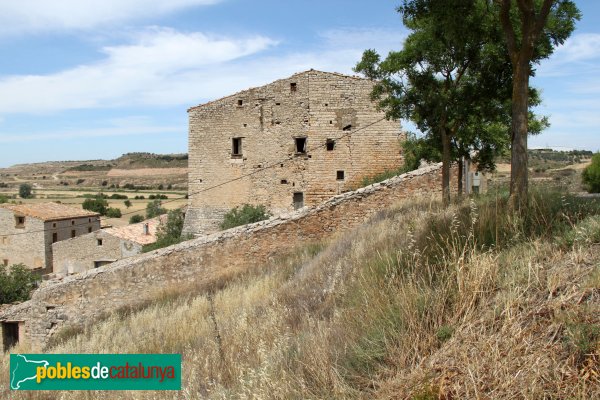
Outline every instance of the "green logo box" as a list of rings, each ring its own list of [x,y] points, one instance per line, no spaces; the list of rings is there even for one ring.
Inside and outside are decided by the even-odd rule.
[[[12,390],[181,390],[181,354],[10,354],[10,386]]]

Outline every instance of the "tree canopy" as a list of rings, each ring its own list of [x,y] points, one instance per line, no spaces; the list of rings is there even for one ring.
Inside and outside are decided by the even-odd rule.
[[[528,121],[529,97],[529,79],[534,73],[533,65],[550,56],[556,47],[564,43],[574,30],[576,21],[581,17],[580,13],[574,2],[570,0],[495,0],[497,10],[507,46],[507,52],[512,65],[511,156],[511,183],[510,188],[514,206],[519,209],[526,205],[528,189],[528,170],[527,141],[528,135],[531,131]]]

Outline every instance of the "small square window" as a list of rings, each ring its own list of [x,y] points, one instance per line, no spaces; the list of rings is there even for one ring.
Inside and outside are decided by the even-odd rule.
[[[305,154],[307,150],[306,151],[307,138],[305,137],[299,137],[295,138],[295,143],[296,153],[299,154]]]
[[[282,184],[288,184],[288,181],[285,179],[283,179],[279,182]]]
[[[76,236],[76,230],[72,230],[71,233],[71,238],[75,238]]]
[[[75,225],[75,220],[72,220],[71,223],[71,225]]]
[[[237,104],[239,106],[243,106],[243,101],[242,99],[238,99]]]
[[[92,222],[92,218],[89,218],[88,221],[89,222],[91,223]]]
[[[92,227],[88,227],[88,233],[91,233],[92,231]]]
[[[242,138],[232,138],[232,158],[238,158],[242,157]]]
[[[54,222],[52,225],[53,228],[56,228],[57,226],[56,222],[55,224]]]
[[[335,147],[335,140],[331,139],[327,139],[326,143],[326,147],[327,151],[333,151]]]
[[[103,240],[101,239],[97,239],[97,246],[103,246]]]
[[[293,195],[293,201],[294,209],[296,210],[304,207],[304,193],[300,192],[295,192]]]
[[[25,228],[25,217],[23,216],[16,216],[15,219],[16,228]]]
[[[345,178],[345,172],[342,170],[338,170],[336,173],[336,179],[339,180],[344,180]]]
[[[296,92],[297,90],[297,83],[293,82],[294,83],[290,83],[290,91],[292,92]]]
[[[8,259],[4,259],[3,261],[3,265],[6,267],[7,265],[8,267],[9,261]]]

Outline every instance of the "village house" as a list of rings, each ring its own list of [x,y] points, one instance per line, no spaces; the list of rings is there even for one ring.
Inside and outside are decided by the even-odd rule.
[[[52,244],[96,231],[100,229],[100,214],[67,205],[49,202],[37,204],[0,204],[0,262],[4,265],[23,264],[30,269],[43,274],[52,272]]]
[[[53,275],[59,277],[82,272],[108,264],[124,258],[130,257],[142,253],[143,246],[156,242],[156,233],[161,222],[166,222],[167,215],[147,220],[140,223],[119,227],[101,229],[85,235],[59,242],[53,244]]]
[[[404,138],[399,122],[387,120],[370,97],[374,83],[366,79],[334,73],[311,70],[189,109],[189,205],[183,233],[208,233],[216,231],[225,214],[233,208],[244,204],[263,205],[274,215],[320,203],[333,196],[359,187],[362,180],[387,170],[396,170],[403,165],[401,143]]]

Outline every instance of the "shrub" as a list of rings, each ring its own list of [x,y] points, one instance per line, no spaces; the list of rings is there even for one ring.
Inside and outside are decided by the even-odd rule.
[[[132,224],[138,223],[144,221],[144,217],[142,215],[136,214],[132,216],[131,216],[129,220],[129,223]]]
[[[167,213],[166,209],[162,207],[162,202],[159,200],[152,200],[154,201],[148,203],[146,209],[146,218],[150,219],[163,214]]]
[[[147,252],[176,244],[188,239],[188,236],[182,236],[182,232],[184,223],[184,213],[179,209],[168,211],[167,221],[159,226],[157,232],[157,241],[150,245],[144,246],[143,252]]]
[[[92,199],[90,198],[86,199],[82,204],[83,209],[91,211],[96,212],[102,215],[106,215],[107,210],[108,206],[108,202],[101,196]]]
[[[8,201],[8,197],[4,195],[0,195],[0,204],[7,203]]]
[[[32,196],[32,187],[30,184],[24,183],[19,186],[19,196],[24,199],[31,198]]]
[[[110,196],[110,199],[115,199],[119,200],[119,199],[123,200],[128,199],[128,197],[127,195],[117,194],[115,193]]]
[[[129,200],[125,200],[124,202],[124,206],[125,205],[127,209],[131,207],[132,206],[132,202]]]
[[[120,209],[118,208],[108,208],[106,211],[106,216],[109,218],[121,218],[122,214]]]
[[[81,178],[76,181],[76,185],[79,185],[85,182],[85,181],[86,180]]]
[[[225,214],[223,223],[219,226],[222,230],[229,229],[234,227],[256,222],[267,219],[271,216],[263,205],[253,206],[245,203],[242,207],[236,207]]]
[[[37,285],[39,280],[39,276],[29,270],[22,264],[15,264],[10,267],[10,271],[8,271],[6,266],[0,264],[0,304],[6,304],[21,301],[25,301],[30,298],[30,294]]]
[[[600,193],[600,153],[596,153],[592,158],[592,163],[583,171],[582,176],[582,181],[586,186],[589,193]]]

